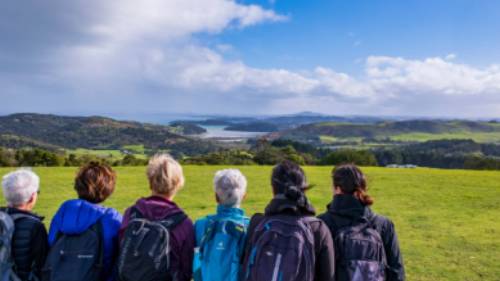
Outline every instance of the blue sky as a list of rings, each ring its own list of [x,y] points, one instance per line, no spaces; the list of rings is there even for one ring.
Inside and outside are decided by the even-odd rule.
[[[92,0],[52,0],[43,3],[33,0],[24,2],[4,1],[0,5],[0,96],[7,104],[0,110],[3,114],[26,111],[65,114],[139,115],[176,113],[253,115],[258,114],[285,114],[303,111],[310,111],[340,115],[390,115],[481,118],[500,117],[500,1],[430,0],[271,0],[249,1],[211,0],[144,0],[139,4],[132,0],[116,2]]]
[[[445,56],[451,53],[457,53],[459,60],[483,67],[500,60],[500,1],[444,0],[379,0],[375,1],[357,0],[343,1],[321,0],[292,0],[278,1],[273,4],[268,1],[246,1],[262,4],[266,7],[272,8],[281,14],[290,15],[290,20],[282,23],[261,25],[243,30],[230,30],[215,38],[214,41],[229,43],[239,50],[238,55],[251,66],[260,67],[283,67],[293,69],[313,68],[318,65],[328,66],[355,73],[360,71],[357,61],[371,55],[399,56],[409,58],[425,58],[435,56]]]

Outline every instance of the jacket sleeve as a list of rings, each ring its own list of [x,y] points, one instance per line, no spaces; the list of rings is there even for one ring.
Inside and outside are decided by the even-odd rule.
[[[119,242],[121,242],[122,241],[125,230],[128,225],[130,218],[130,214],[131,208],[127,208],[125,212],[123,216],[123,217],[119,231]]]
[[[335,260],[334,245],[333,241],[332,236],[327,226],[321,221],[318,232],[319,236],[319,250],[316,257],[316,264],[315,281],[335,281]]]
[[[44,225],[40,222],[32,234],[31,241],[31,251],[34,264],[33,273],[41,280],[41,274],[49,249],[48,239],[48,235]]]
[[[405,280],[405,273],[402,256],[400,249],[398,240],[394,225],[392,221],[388,221],[384,230],[382,237],[386,254],[387,261],[386,276],[386,281],[401,281]]]

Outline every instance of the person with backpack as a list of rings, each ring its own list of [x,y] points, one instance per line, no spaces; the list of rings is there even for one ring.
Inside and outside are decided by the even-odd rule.
[[[174,197],[184,184],[183,167],[168,154],[158,154],[150,158],[147,169],[147,175],[152,195],[146,198],[141,198],[132,206],[126,210],[120,232],[121,247],[118,262],[118,277],[120,281],[137,281],[141,280],[156,281],[191,281],[195,238],[193,224],[181,208],[173,202]]]
[[[47,240],[47,232],[42,222],[43,218],[32,212],[38,198],[39,188],[39,177],[32,171],[25,169],[20,169],[9,173],[3,177],[2,184],[4,197],[7,202],[7,207],[0,209],[0,239],[3,243],[0,246],[0,263],[1,269],[0,276],[0,280],[14,280],[31,281],[40,280],[42,268],[44,264],[49,247]]]
[[[304,192],[311,187],[307,183],[304,172],[301,167],[290,161],[286,160],[274,167],[271,179],[272,190],[274,197],[266,208],[264,214],[257,214],[252,217],[248,231],[240,278],[240,280],[259,281],[333,281],[335,270],[334,266],[335,258],[334,247],[331,235],[326,224],[315,217],[315,211]]]
[[[365,176],[359,168],[351,163],[335,167],[332,173],[334,192],[334,199],[328,206],[327,212],[319,216],[330,228],[335,245],[337,257],[336,264],[336,281],[349,281],[353,280],[360,281],[398,281],[405,280],[405,274],[402,257],[394,225],[389,219],[372,212],[370,208],[374,201],[367,193],[367,184]]]
[[[194,277],[194,281],[238,281],[240,268],[240,261],[244,247],[245,237],[249,221],[244,212],[240,207],[246,193],[247,182],[245,177],[238,169],[227,169],[218,171],[215,175],[214,180],[215,197],[218,204],[216,214],[207,216],[195,222],[196,247],[193,265]]]
[[[79,199],[72,199],[64,202],[57,211],[51,223],[49,234],[49,241],[51,248],[45,264],[42,281],[82,281],[113,280],[113,269],[116,257],[118,242],[118,232],[123,217],[114,209],[105,207],[101,205],[113,192],[115,188],[116,174],[109,166],[95,162],[92,162],[80,168],[75,179],[74,186]]]

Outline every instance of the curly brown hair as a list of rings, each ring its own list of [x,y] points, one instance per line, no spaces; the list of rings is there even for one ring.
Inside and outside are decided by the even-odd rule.
[[[113,192],[115,188],[116,178],[116,174],[114,170],[107,165],[96,162],[91,162],[81,167],[76,176],[74,187],[80,199],[83,199],[92,203],[100,203],[106,200]]]

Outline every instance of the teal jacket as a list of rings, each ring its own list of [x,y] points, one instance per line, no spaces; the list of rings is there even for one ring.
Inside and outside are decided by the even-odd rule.
[[[195,281],[210,281],[219,279],[220,277],[214,276],[209,272],[220,272],[220,268],[213,270],[201,267],[211,266],[217,264],[220,266],[226,262],[228,257],[233,256],[237,253],[242,252],[242,249],[235,249],[236,247],[224,250],[228,254],[217,257],[224,257],[223,260],[218,261],[210,260],[208,264],[201,261],[199,248],[203,238],[211,221],[216,221],[219,223],[216,232],[220,231],[219,227],[223,226],[225,221],[231,221],[243,227],[243,228],[238,231],[243,231],[245,236],[249,223],[249,218],[245,214],[243,210],[239,208],[233,208],[220,205],[217,208],[217,213],[214,215],[210,215],[200,219],[195,222],[195,236],[196,240],[195,253],[193,263],[193,276]],[[213,239],[226,239],[219,236],[217,236]],[[231,280],[234,279],[226,275],[227,280]],[[202,272],[204,272],[204,275],[202,279]],[[220,241],[216,242],[220,244]],[[229,243],[229,244],[233,245],[235,244]],[[205,275],[211,275],[209,277]]]

